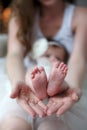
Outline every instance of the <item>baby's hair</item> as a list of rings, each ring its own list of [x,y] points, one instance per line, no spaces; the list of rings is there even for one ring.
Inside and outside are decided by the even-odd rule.
[[[58,43],[58,46],[58,47],[62,48],[65,52],[64,64],[65,63],[67,63],[69,58],[69,54],[67,50],[63,44],[61,43],[59,42],[61,41],[57,41],[52,39],[53,40],[49,39],[48,38],[48,42],[53,42]],[[57,45],[55,44],[51,46],[55,46],[56,48]]]

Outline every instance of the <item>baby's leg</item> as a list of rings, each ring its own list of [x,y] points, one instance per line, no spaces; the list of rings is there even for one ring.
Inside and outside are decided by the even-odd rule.
[[[26,76],[26,81],[27,85],[29,85],[32,90],[36,95],[39,99],[45,99],[47,96],[47,79],[46,74],[43,67],[38,67],[40,68],[36,67],[30,72],[32,73],[28,72]]]
[[[47,91],[48,95],[52,96],[56,94],[61,92],[62,91],[66,89],[67,88],[64,88],[61,86],[63,82],[67,72],[67,66],[63,63],[56,63],[58,62],[54,63],[52,70],[49,77],[49,81]]]

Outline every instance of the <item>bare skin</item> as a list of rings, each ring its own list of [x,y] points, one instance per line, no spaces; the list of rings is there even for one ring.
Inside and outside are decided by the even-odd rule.
[[[37,111],[36,104],[35,106],[32,102],[31,105],[32,110],[31,108],[30,110],[30,105],[29,105],[27,101],[26,103],[26,98],[24,95],[23,97],[25,98],[22,98],[22,92],[20,97],[20,92],[22,89],[22,87],[24,91],[24,88],[26,92],[26,88],[27,86],[29,90],[29,86],[26,85],[25,80],[25,74],[26,72],[23,60],[24,60],[23,54],[24,54],[23,46],[21,45],[16,36],[16,34],[18,30],[17,22],[15,18],[12,18],[10,22],[9,29],[9,40],[8,47],[7,62],[8,74],[11,81],[12,87],[11,98],[17,98],[18,102],[18,104],[22,105],[21,106],[29,115],[34,116],[38,115],[41,116],[41,112],[42,110],[42,114],[43,116],[43,112],[45,116],[44,109],[41,109],[41,104],[39,104],[38,109],[38,113]],[[28,94],[27,95],[29,94],[30,95],[30,92],[31,91],[27,91]],[[15,45],[14,42],[14,38],[15,40]],[[21,85],[18,84],[22,83],[21,84]],[[30,98],[30,96],[29,96],[28,98]],[[15,28],[15,30],[13,29]],[[14,28],[13,27],[14,25]],[[35,97],[35,94],[34,95]],[[32,97],[31,98],[32,100]]]
[[[65,88],[61,87],[61,86],[64,81],[64,79],[67,73],[67,67],[63,62],[61,63],[55,62],[57,63],[54,63],[52,70],[49,77],[49,81],[48,85],[47,92],[49,96],[53,96],[58,93],[60,93],[63,89],[63,91],[67,88],[63,87]]]
[[[17,98],[17,102],[21,105],[19,106],[22,106],[23,109],[33,117],[35,117],[37,115],[41,116],[39,117],[44,117],[46,114],[47,107],[43,104],[37,96],[30,90],[29,86],[28,86],[24,83],[20,82],[22,83],[19,83],[13,91],[13,93],[11,93],[10,97],[14,99],[15,98]]]
[[[76,95],[78,93],[79,89],[81,89],[83,78],[85,73],[86,63],[86,52],[87,48],[86,44],[87,38],[87,9],[83,8],[76,7],[74,13],[72,20],[71,29],[70,27],[72,34],[74,31],[74,47],[68,63],[68,71],[67,75],[65,79],[67,83],[67,85],[72,91],[72,88],[76,88],[75,91]],[[25,73],[24,62],[23,64],[24,56],[24,47],[21,43],[19,39],[16,37],[18,33],[19,27],[19,21],[16,20],[15,15],[11,18],[9,26],[9,40],[8,44],[7,63],[7,68],[9,77],[12,84],[13,91],[11,92],[11,96],[15,98],[21,97],[18,100],[18,102],[26,111],[28,107],[28,114],[32,115],[29,108],[28,103],[26,107],[25,101],[26,103],[26,97],[22,98],[22,92],[20,97],[20,95],[18,87],[17,87],[19,82],[22,82],[22,86],[21,87],[26,85],[27,84],[24,85]],[[62,2],[62,0],[51,0],[47,1],[43,0],[40,0],[41,4],[41,12],[40,10],[41,17],[39,21],[40,25],[40,28],[43,34],[46,38],[53,38],[55,35],[61,28],[62,23],[64,14],[65,3]],[[50,115],[52,115],[52,113],[57,113],[55,114],[61,115],[63,114],[71,108],[76,101],[76,99],[74,103],[71,97],[72,93],[65,94],[65,96],[62,96],[62,92],[59,97],[57,94],[56,99],[54,96],[54,102],[51,102],[52,98],[49,99],[48,108],[49,108],[47,112],[48,115],[50,109]],[[57,103],[57,109],[55,110],[53,109],[55,108],[51,107],[54,103]],[[36,113],[35,109],[37,105],[34,105],[33,103],[32,108],[35,113]],[[66,98],[70,99],[69,101],[69,105],[66,105],[67,102]],[[10,122],[8,125],[8,129],[10,128],[11,124]],[[62,112],[58,112],[58,110],[62,108]],[[39,111],[37,115],[40,115]],[[58,101],[59,103],[60,101],[60,107],[59,105]],[[11,120],[14,118],[12,117],[10,120]],[[65,105],[62,105],[62,103],[65,104]],[[21,121],[20,119],[21,124],[23,124]],[[7,127],[4,129],[7,130]],[[12,96],[15,95],[16,93],[16,96]],[[78,63],[79,60],[79,65]],[[29,95],[29,90],[28,93]],[[12,125],[13,126],[14,122]],[[76,90],[77,88],[77,92]]]
[[[74,33],[75,35],[74,46],[73,51],[70,57],[68,64],[68,71],[67,75],[65,79],[67,83],[66,87],[67,86],[68,86],[70,90],[75,89],[75,93],[78,95],[77,93],[80,93],[78,97],[80,98],[82,89],[82,84],[85,73],[86,65],[86,59],[87,61],[86,56],[87,58],[86,51],[87,47],[86,42],[87,36],[86,38],[87,26],[87,20],[86,13],[87,15],[87,10],[86,8],[82,8],[78,7],[75,10],[74,15],[72,21],[71,28],[72,32],[76,32]],[[51,28],[47,29],[47,27],[45,28],[44,26],[44,29],[48,30],[48,34],[46,33],[47,31],[43,30],[43,27],[42,30],[45,36],[49,37],[53,37],[56,33],[57,32],[58,32],[58,28],[57,31],[55,31],[56,29],[53,29],[51,30]],[[63,110],[62,108],[62,112],[61,116],[63,114],[71,108],[76,101],[72,102],[72,100],[69,100],[70,104],[70,106],[68,105],[65,106],[67,107],[62,106]],[[65,97],[67,97],[66,93],[64,97],[62,97],[62,100],[57,96],[56,99],[54,97],[54,101],[56,104],[56,100],[61,101],[65,99]],[[49,13],[48,11],[49,16],[48,17],[49,20],[47,21],[50,21],[49,15],[50,17],[52,9]],[[41,22],[45,27],[44,23],[48,23],[44,21],[46,20],[43,20],[43,23]],[[51,27],[53,27],[59,24],[52,24],[55,25]],[[54,32],[52,30],[54,30],[55,32],[52,34],[49,33]],[[45,14],[47,15],[47,13],[45,10]],[[51,103],[50,105],[51,107],[53,103]],[[52,108],[50,107],[48,108],[52,110]],[[57,113],[57,111],[55,112],[54,110],[54,113]],[[79,67],[78,64],[78,60],[79,62]],[[61,22],[61,18],[59,18],[60,20]],[[62,96],[62,92],[60,95]],[[52,98],[50,98],[49,103],[51,99]],[[71,93],[68,94],[72,95]],[[58,26],[61,27],[61,25]],[[50,24],[52,25],[51,22]],[[67,90],[68,92],[68,89]],[[66,101],[67,103],[67,100]],[[61,109],[61,106],[60,107]]]
[[[49,77],[47,79],[46,73],[48,73],[48,72],[45,73],[46,69],[45,71],[43,67],[36,67],[31,70],[28,70],[30,71],[26,73],[26,78],[25,78],[27,85],[31,87],[32,91],[40,98],[38,99],[45,99],[47,97],[47,93],[50,96],[52,96],[63,91],[67,89],[67,87],[61,86],[64,81],[64,79],[67,73],[67,68],[66,64],[65,64],[61,61],[65,61],[66,52],[65,48],[62,48],[64,47],[58,45],[54,46],[56,42],[55,41],[51,43],[54,45],[49,45],[48,49],[47,50],[47,51],[40,57],[45,58],[50,62],[49,66],[49,68],[52,63],[52,69],[50,73],[49,72]],[[38,65],[38,62],[37,63]]]
[[[50,76],[47,82],[47,79],[46,74],[43,67],[39,67],[39,68],[37,67],[33,68],[33,70],[32,71],[27,73],[26,76],[25,81],[26,79],[26,83],[29,87],[29,84],[32,90],[36,95],[39,99],[45,99],[47,97],[47,93],[50,96],[54,96],[54,95],[59,93],[67,89],[67,87],[61,87],[62,83],[64,82],[64,78],[65,78],[67,72],[67,68],[65,64],[62,62],[55,62],[53,65],[52,72],[51,70]]]
[[[80,88],[76,88],[72,89],[73,88],[68,88],[67,90],[62,93],[59,94],[50,98],[49,102],[47,106],[48,107],[47,114],[47,115],[51,115],[55,113],[56,113],[57,116],[60,116],[67,111],[72,108],[73,105],[79,100],[81,96],[81,92]]]
[[[46,74],[43,67],[38,67],[40,68],[36,67],[32,70],[32,71],[27,73],[26,76],[25,81],[26,79],[26,84],[29,85],[30,85],[30,87],[39,99],[43,100],[44,99],[47,97],[47,86],[48,84]]]
[[[83,8],[76,7],[73,18],[72,17],[71,31],[74,32],[75,36],[74,42],[74,46],[72,54],[68,63],[69,69],[66,77],[66,81],[68,85],[68,87],[75,88],[78,90],[78,85],[81,90],[81,86],[85,72],[86,64],[86,48],[87,35],[86,37],[87,31],[87,9]],[[23,46],[20,42],[18,38],[16,37],[19,27],[17,20],[16,20],[14,16],[10,21],[9,28],[9,41],[8,45],[7,62],[7,66],[8,74],[10,78],[12,85],[13,88],[17,89],[16,84],[17,86],[18,82],[22,81],[24,82],[25,73],[25,69],[23,63],[23,58],[24,60],[23,54],[24,56],[24,50]],[[46,3],[43,2],[48,2],[43,0],[41,11],[40,13],[42,14],[40,20],[40,26],[43,33],[46,38],[51,38],[58,32],[61,27],[61,25],[63,18],[64,11],[65,5],[62,1],[63,0],[53,0],[53,3],[55,4],[47,5],[46,7]],[[69,107],[67,105],[67,110],[65,108],[62,113],[66,112],[68,109],[69,111]],[[15,91],[12,91],[12,95],[13,95]],[[24,107],[25,103],[21,106]],[[57,97],[59,101],[61,99]],[[78,62],[79,60],[79,64],[78,66]],[[72,103],[71,101],[71,105],[72,107]],[[16,95],[15,99],[17,97]],[[52,18],[53,16],[53,20]]]

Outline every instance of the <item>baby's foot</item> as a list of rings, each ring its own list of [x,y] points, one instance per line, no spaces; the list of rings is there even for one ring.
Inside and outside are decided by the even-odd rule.
[[[61,86],[63,82],[67,72],[67,66],[63,63],[58,63],[56,62],[53,66],[52,70],[50,74],[48,86],[47,91],[48,95],[53,96],[58,93],[60,92],[64,89],[65,91],[65,88],[61,88],[63,87]]]
[[[32,72],[27,76],[26,75],[26,80],[27,84],[29,84],[31,88],[39,99],[45,99],[47,96],[47,79],[46,74],[43,67],[38,67],[40,68],[37,67],[35,68],[34,68]]]

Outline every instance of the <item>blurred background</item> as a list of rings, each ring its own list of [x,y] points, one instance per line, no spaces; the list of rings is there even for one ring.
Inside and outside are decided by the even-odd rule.
[[[5,57],[7,52],[7,33],[8,23],[10,16],[11,12],[10,5],[12,1],[13,0],[0,0],[0,59],[3,57]]]
[[[12,0],[6,0],[8,1],[4,0],[0,0],[0,33],[3,33],[7,32],[7,23],[9,19],[11,11],[10,9],[10,5]]]

